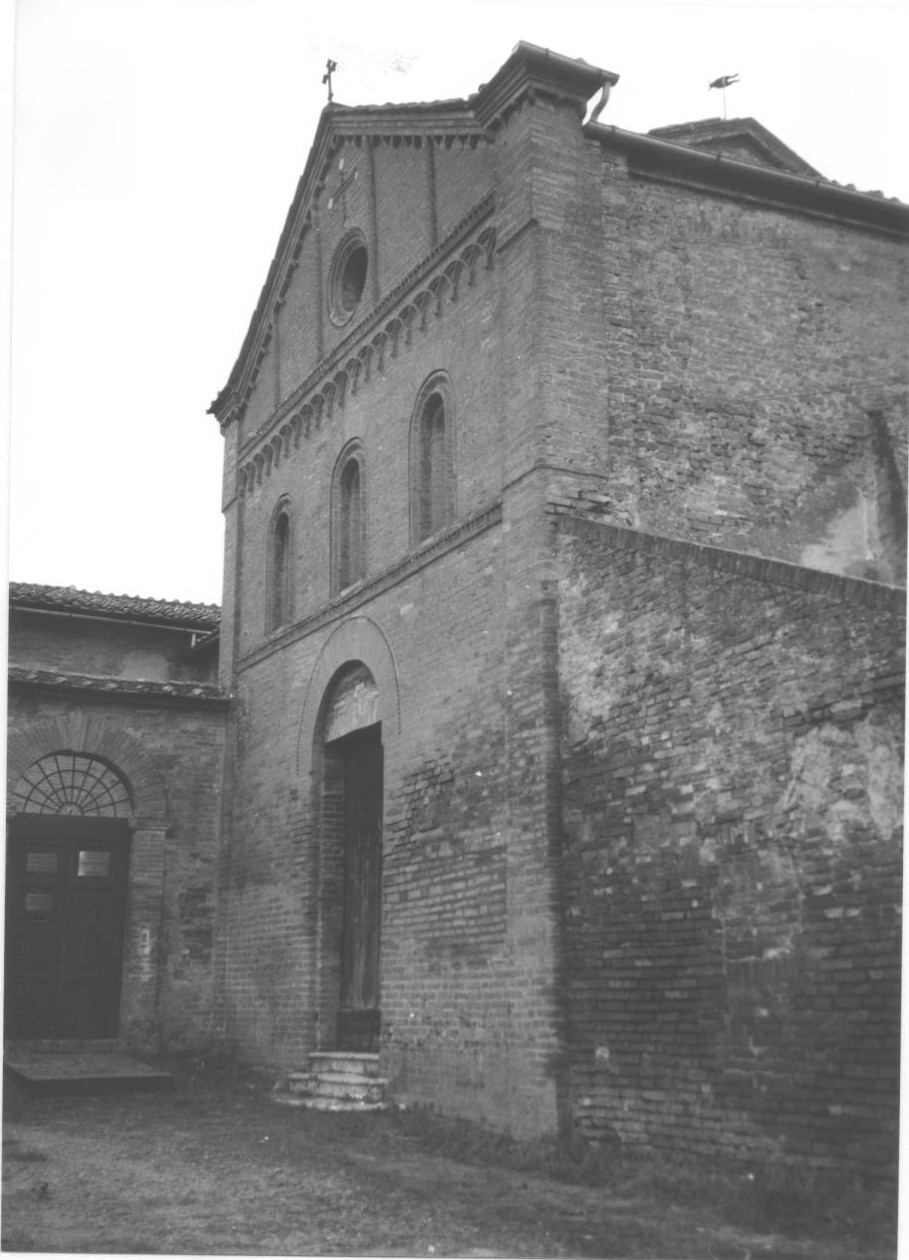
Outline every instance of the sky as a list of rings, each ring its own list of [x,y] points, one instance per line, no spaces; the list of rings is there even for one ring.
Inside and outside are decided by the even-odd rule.
[[[909,44],[907,4],[585,3],[425,0],[420,4],[290,0],[17,0],[8,24],[15,37],[7,146],[12,173],[12,219],[8,456],[9,578],[163,599],[220,602],[222,545],[220,432],[207,407],[228,378],[263,282],[327,95],[321,80],[327,56],[336,60],[335,98],[346,105],[465,97],[490,78],[521,38],[611,70],[621,76],[600,121],[637,131],[722,114],[722,97],[706,85],[721,73],[741,76],[727,94],[728,116],[754,116],[827,177],[909,201],[905,51]]]

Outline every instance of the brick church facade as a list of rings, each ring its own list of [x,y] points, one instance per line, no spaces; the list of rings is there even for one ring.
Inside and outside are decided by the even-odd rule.
[[[898,1073],[907,424],[906,206],[828,182],[754,120],[715,120],[636,135],[583,117],[617,76],[522,43],[488,83],[467,100],[325,110],[245,341],[212,410],[224,435],[225,562],[218,694],[195,696],[224,747],[218,801],[206,806],[209,947],[191,985],[202,997],[199,1037],[280,1073],[300,1066],[313,1049],[377,1050],[392,1095],[528,1136],[577,1130],[591,1140],[888,1173],[894,1160]],[[191,773],[192,753],[168,759],[175,781]],[[191,933],[191,904],[172,917]]]

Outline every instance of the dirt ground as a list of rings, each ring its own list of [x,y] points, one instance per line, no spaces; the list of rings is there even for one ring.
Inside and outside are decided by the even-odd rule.
[[[787,1234],[733,1223],[707,1191],[699,1195],[631,1173],[591,1184],[531,1172],[497,1158],[495,1144],[440,1143],[460,1156],[441,1154],[438,1122],[409,1115],[328,1115],[280,1107],[269,1098],[268,1084],[242,1072],[181,1066],[173,1089],[164,1092],[33,1098],[7,1082],[4,1099],[2,1248],[6,1251],[303,1255],[619,1257],[696,1257],[701,1260],[845,1260],[860,1256],[888,1260],[896,1253],[886,1238],[872,1242],[831,1227]]]

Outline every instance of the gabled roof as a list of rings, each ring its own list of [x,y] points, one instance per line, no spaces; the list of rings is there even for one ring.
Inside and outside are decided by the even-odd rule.
[[[641,134],[591,120],[584,125],[584,134],[627,153],[629,174],[741,200],[765,207],[789,211],[876,231],[901,240],[909,238],[909,207],[895,198],[885,198],[881,192],[859,192],[852,186],[842,186],[819,175],[809,175],[735,156],[729,156],[706,145],[689,143],[655,132]],[[780,151],[791,155],[796,162],[803,161],[756,122],[753,129],[774,141]],[[682,124],[695,136],[702,124]],[[674,127],[657,130],[671,133]]]
[[[46,611],[100,617],[118,621],[138,622],[183,628],[200,632],[216,631],[219,627],[221,612],[219,605],[188,603],[80,590],[75,588],[12,582],[10,586],[10,607],[26,611]]]
[[[306,163],[287,213],[278,244],[236,361],[225,384],[207,410],[221,419],[237,389],[287,263],[293,242],[312,225],[312,202],[324,186],[326,175],[336,149],[344,140],[365,141],[379,140],[397,144],[430,138],[476,145],[483,134],[464,99],[425,103],[391,104],[350,107],[334,102],[323,109]]]
[[[808,177],[823,178],[821,174],[754,118],[746,117],[734,119],[713,118],[651,129],[647,134],[654,137],[766,167]]]
[[[602,98],[584,128],[585,135],[618,145],[631,155],[633,173],[702,187],[722,195],[743,196],[761,204],[794,210],[901,235],[907,230],[905,206],[831,183],[754,119],[711,119],[658,128],[645,135],[599,124],[598,114],[618,76],[606,70],[522,41],[488,83],[466,99],[350,107],[333,103],[323,109],[310,152],[246,335],[227,382],[208,409],[224,426],[243,402],[257,363],[263,361],[272,331],[272,313],[285,292],[305,233],[311,229],[315,205],[336,151],[343,143],[458,143],[471,146],[493,140],[505,117],[524,100],[540,96],[573,103],[583,118],[588,100],[600,89]]]
[[[467,99],[348,107],[334,102],[323,109],[307,161],[285,220],[277,248],[239,354],[227,382],[208,409],[222,421],[227,416],[267,320],[269,310],[280,290],[297,241],[311,225],[313,202],[323,187],[336,149],[346,141],[361,141],[458,143],[474,147],[485,138],[490,138],[499,121],[528,93],[554,96],[576,102],[582,115],[589,100],[599,89],[615,83],[619,77],[611,72],[521,41],[492,79]]]

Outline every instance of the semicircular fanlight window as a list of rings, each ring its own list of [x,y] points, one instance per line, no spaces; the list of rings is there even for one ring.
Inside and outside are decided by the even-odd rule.
[[[14,804],[17,812],[61,815],[65,816],[128,817],[131,811],[131,802],[127,787],[115,772],[102,761],[82,754],[59,752],[44,757],[29,767],[19,780],[14,795]]]

